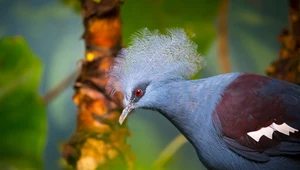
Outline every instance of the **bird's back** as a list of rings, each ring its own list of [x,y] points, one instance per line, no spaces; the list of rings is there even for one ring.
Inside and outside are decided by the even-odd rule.
[[[237,164],[242,164],[250,162],[254,163],[253,165],[259,168],[280,169],[300,169],[300,163],[300,87],[294,84],[263,76],[252,74],[242,73],[234,79],[224,90],[212,113],[212,120],[215,128],[220,137],[220,140],[225,143],[228,149],[228,153],[232,152],[242,158]]]
[[[201,161],[210,169],[300,169],[300,162],[299,158],[300,150],[299,132],[300,126],[300,87],[290,83],[267,77],[258,75],[242,73],[230,73],[199,80],[185,81],[174,83],[170,83],[166,89],[174,89],[177,93],[168,92],[169,100],[157,100],[166,102],[165,106],[172,112],[164,114],[185,135],[195,148]],[[169,104],[169,102],[174,103],[173,99],[177,101],[175,106]],[[177,106],[182,107],[179,110]]]

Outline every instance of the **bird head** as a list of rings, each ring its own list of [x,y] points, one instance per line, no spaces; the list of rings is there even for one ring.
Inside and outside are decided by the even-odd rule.
[[[158,30],[150,31],[146,28],[145,28],[134,35],[131,43],[128,48],[125,48],[121,50],[109,72],[109,79],[107,88],[111,93],[111,95],[120,90],[124,95],[123,103],[125,107],[119,119],[121,125],[125,119],[134,109],[147,107],[149,105],[149,101],[156,99],[153,93],[164,82],[172,80],[186,79],[198,72],[203,65],[203,58],[197,52],[197,45],[190,40],[183,29],[168,29],[166,35],[161,34]]]

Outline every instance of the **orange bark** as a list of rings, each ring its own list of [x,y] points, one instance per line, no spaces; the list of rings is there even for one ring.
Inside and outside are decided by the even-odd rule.
[[[300,0],[289,0],[289,7],[290,5],[289,14],[289,29],[284,29],[280,35],[279,40],[282,44],[281,49],[279,53],[279,58],[275,61],[268,67],[266,71],[269,76],[284,80],[290,82],[300,85]]]
[[[222,1],[219,8],[218,17],[218,29],[217,27],[218,33],[218,53],[220,65],[221,73],[227,73],[231,72],[231,67],[229,54],[229,50],[228,43],[229,45],[228,34],[228,20],[229,2],[230,4],[229,0],[222,0]]]
[[[130,133],[126,125],[119,126],[118,118],[122,109],[120,105],[120,98],[113,100],[107,93],[105,89],[108,80],[106,75],[107,69],[111,66],[116,55],[121,46],[121,35],[120,2],[117,0],[103,0],[98,3],[92,0],[81,0],[83,21],[85,30],[83,37],[85,41],[85,58],[82,62],[82,66],[81,71],[74,85],[75,93],[73,99],[78,108],[77,123],[77,127],[75,132],[64,147],[63,154],[68,163],[79,170],[86,169],[132,169],[134,157],[129,145],[125,142]]]

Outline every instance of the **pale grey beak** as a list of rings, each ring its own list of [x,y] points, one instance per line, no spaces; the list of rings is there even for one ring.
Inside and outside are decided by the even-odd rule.
[[[123,110],[119,118],[119,122],[122,126],[122,124],[125,120],[128,115],[134,110],[134,106],[131,101]]]

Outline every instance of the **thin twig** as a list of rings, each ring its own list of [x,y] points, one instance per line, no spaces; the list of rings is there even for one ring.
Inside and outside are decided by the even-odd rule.
[[[153,169],[158,170],[163,168],[170,160],[175,153],[186,143],[187,143],[187,139],[181,134],[174,139],[168,145],[160,154],[158,158],[154,163],[153,165]]]
[[[50,102],[56,97],[63,91],[73,83],[76,78],[78,74],[79,69],[77,69],[74,71],[64,79],[57,85],[52,89],[46,93],[43,97],[44,101],[46,104]]]
[[[218,28],[217,26],[218,34],[218,53],[220,64],[220,68],[222,73],[227,73],[231,71],[231,67],[230,63],[228,45],[228,16],[229,4],[229,0],[222,0],[221,4],[220,5],[218,16]]]

